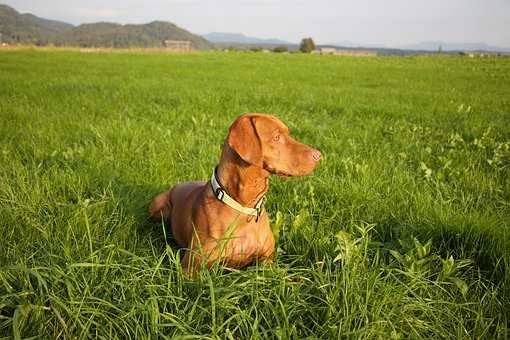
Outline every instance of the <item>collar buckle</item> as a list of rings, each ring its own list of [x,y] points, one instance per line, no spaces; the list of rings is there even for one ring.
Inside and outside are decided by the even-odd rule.
[[[256,213],[256,217],[255,221],[258,222],[260,215],[261,215],[265,205],[266,200],[266,196],[264,195],[259,201],[255,207]]]
[[[225,191],[220,187],[219,186],[216,190],[215,194],[218,200],[222,201],[224,196],[225,196]]]

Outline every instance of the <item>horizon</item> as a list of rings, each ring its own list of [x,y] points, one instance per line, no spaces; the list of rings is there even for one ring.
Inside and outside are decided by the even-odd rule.
[[[262,39],[278,39],[298,44],[302,37],[311,36],[318,45],[348,43],[361,45],[394,48],[423,43],[471,44],[482,43],[497,47],[510,48],[510,30],[506,28],[510,13],[510,3],[503,0],[473,1],[453,0],[443,4],[440,0],[411,4],[404,0],[394,0],[389,3],[381,3],[371,0],[363,0],[352,4],[345,1],[320,0],[313,4],[300,0],[293,2],[289,0],[224,0],[214,3],[209,0],[151,0],[143,5],[134,0],[121,1],[111,0],[107,2],[76,0],[71,7],[62,0],[56,0],[44,4],[36,0],[7,0],[1,2],[22,13],[30,13],[39,17],[66,22],[76,25],[100,21],[124,24],[139,24],[155,21],[169,21],[195,34],[222,33],[241,34]]]

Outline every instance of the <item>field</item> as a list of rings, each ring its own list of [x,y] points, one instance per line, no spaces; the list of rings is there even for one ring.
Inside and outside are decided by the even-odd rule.
[[[510,338],[510,59],[475,59],[448,56],[355,58],[314,55],[210,52],[190,54],[135,53],[81,53],[74,51],[0,50],[0,309],[0,337],[17,339],[36,336],[47,338],[284,338]],[[312,176],[301,178],[272,178],[267,206],[277,238],[278,255],[273,265],[258,264],[233,272],[217,268],[202,271],[196,280],[188,280],[180,270],[179,253],[164,227],[146,222],[146,206],[153,195],[180,181],[209,178],[231,121],[242,112],[272,112],[288,124],[295,138],[319,148],[325,157]]]

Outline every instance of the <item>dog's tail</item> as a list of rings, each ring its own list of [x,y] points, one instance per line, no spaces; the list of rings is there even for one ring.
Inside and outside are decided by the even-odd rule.
[[[172,209],[172,204],[171,200],[172,188],[156,196],[152,201],[150,205],[148,210],[149,214],[149,218],[154,222],[160,223],[163,221],[170,224]]]

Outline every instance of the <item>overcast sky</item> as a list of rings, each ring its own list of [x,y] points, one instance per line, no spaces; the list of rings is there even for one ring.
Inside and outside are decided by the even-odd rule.
[[[278,38],[297,43],[302,37],[311,36],[318,43],[330,43],[348,41],[363,44],[375,44],[395,47],[425,41],[440,40],[451,43],[484,42],[493,45],[510,47],[510,0],[286,0],[0,0],[21,12],[29,12],[42,17],[78,24],[86,22],[108,21],[122,23],[142,23],[158,20],[170,21],[194,33],[225,32],[240,33],[261,38]]]

